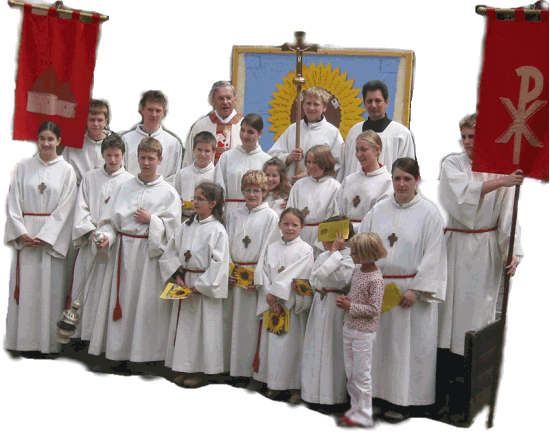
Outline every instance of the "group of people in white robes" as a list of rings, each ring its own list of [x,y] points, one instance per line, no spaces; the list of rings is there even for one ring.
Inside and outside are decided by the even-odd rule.
[[[216,374],[229,372],[231,376],[262,381],[271,391],[302,390],[301,398],[313,404],[339,404],[346,400],[346,381],[342,342],[343,311],[337,307],[336,297],[349,289],[353,267],[348,246],[342,245],[335,251],[317,240],[319,223],[348,217],[356,233],[377,232],[389,254],[377,262],[386,285],[395,284],[403,296],[398,306],[382,314],[373,349],[373,397],[389,402],[387,417],[403,417],[403,407],[426,406],[434,404],[438,348],[463,357],[465,333],[494,321],[496,300],[510,239],[512,197],[511,187],[524,181],[520,170],[506,176],[471,172],[475,114],[459,123],[465,153],[446,157],[441,168],[440,202],[451,217],[446,227],[434,204],[416,189],[421,180],[411,132],[385,115],[388,100],[387,87],[377,79],[363,86],[363,99],[370,118],[352,127],[345,141],[324,116],[330,95],[316,85],[304,93],[301,145],[296,146],[293,123],[266,154],[259,145],[264,123],[259,114],[242,115],[235,110],[236,92],[229,82],[215,82],[209,98],[214,110],[192,126],[185,146],[161,126],[167,103],[162,91],[145,92],[138,106],[143,122],[121,137],[105,129],[110,115],[106,104],[92,100],[83,149],[65,149],[62,157],[55,152],[62,139],[58,126],[46,121],[38,131],[38,154],[18,164],[8,197],[5,242],[14,248],[7,324],[6,349],[24,352],[59,353],[62,347],[55,339],[56,327],[69,295],[85,300],[76,336],[89,342],[89,353],[115,361],[159,362],[182,374],[177,384],[197,386],[195,373]],[[262,322],[264,312],[289,311],[290,329],[281,335],[268,331]],[[229,262],[256,269],[253,286],[238,288],[229,273]],[[160,300],[160,294],[169,280],[191,289],[189,297],[180,301]],[[513,259],[504,269],[512,276],[523,254],[518,230]],[[313,295],[301,296],[292,281],[297,278],[310,279]],[[300,231],[293,232],[294,212],[300,212]],[[65,259],[71,248],[79,251],[74,263]],[[108,250],[109,259],[99,260],[99,253]]]

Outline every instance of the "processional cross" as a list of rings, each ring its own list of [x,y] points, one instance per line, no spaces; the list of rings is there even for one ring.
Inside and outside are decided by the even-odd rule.
[[[286,43],[281,46],[281,50],[284,52],[295,51],[297,56],[296,67],[296,76],[293,81],[297,88],[296,105],[296,149],[300,149],[300,133],[301,111],[301,98],[302,86],[305,85],[306,81],[302,74],[303,61],[302,56],[303,52],[307,51],[310,52],[317,52],[318,48],[318,44],[307,44],[304,42],[305,32],[301,31],[296,31],[295,33],[296,42],[294,46]],[[295,175],[300,174],[300,161],[295,161]]]

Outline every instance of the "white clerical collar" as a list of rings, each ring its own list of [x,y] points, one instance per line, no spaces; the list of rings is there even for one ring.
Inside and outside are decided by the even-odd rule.
[[[248,152],[247,152],[241,144],[237,145],[236,148],[244,154],[249,155],[254,155],[258,153],[262,152],[262,150],[259,144],[256,145],[256,148]]]
[[[112,173],[111,174],[107,172],[105,168],[105,163],[101,168],[102,173],[105,175],[109,177],[115,177],[125,172],[126,172],[124,166],[120,166],[122,167],[118,170]]]
[[[42,164],[46,166],[52,165],[59,162],[63,160],[62,156],[58,156],[54,159],[50,161],[45,161],[41,158],[40,153],[38,153],[35,155],[41,164]]]
[[[85,140],[95,145],[101,145],[103,141],[109,134],[109,132],[105,130],[102,132],[105,134],[105,138],[104,138],[100,140],[95,140],[92,138],[90,136],[88,131],[86,131],[85,136]]]
[[[214,112],[215,114],[222,123],[226,123],[230,122],[232,118],[236,115],[237,115],[237,112],[234,108],[232,112],[228,117],[224,118],[222,118],[217,112],[215,109]]]
[[[196,160],[193,164],[192,168],[195,173],[197,174],[201,174],[209,171],[215,168],[214,165],[210,160],[209,164],[206,167],[202,168],[201,168],[196,164]]]
[[[287,246],[295,244],[302,241],[300,237],[301,236],[297,236],[294,240],[287,242],[281,237],[280,241],[279,239],[280,244]]]
[[[149,181],[142,181],[139,177],[139,175],[137,175],[133,178],[140,184],[144,186],[153,186],[158,184],[163,181],[163,176],[161,175],[156,175],[158,176],[155,180]]]
[[[322,183],[326,181],[331,178],[332,178],[332,176],[326,175],[319,179],[315,179],[313,176],[309,175],[308,174],[307,178],[310,178],[311,181],[315,183]]]
[[[385,166],[383,164],[382,166],[378,168],[378,169],[371,172],[365,174],[363,170],[361,169],[359,172],[364,176],[370,177],[372,176],[376,176],[384,173],[388,171],[387,170]]]
[[[268,203],[266,202],[261,202],[263,203],[256,207],[251,210],[250,211],[246,205],[245,204],[244,208],[249,214],[255,212],[257,212],[266,208],[269,207]]]
[[[391,195],[391,200],[394,205],[399,208],[408,208],[413,206],[419,202],[422,198],[420,193],[418,190],[415,195],[411,201],[402,205],[397,202],[395,198],[395,193]]]
[[[159,125],[159,128],[154,132],[150,134],[143,130],[143,124],[139,124],[136,128],[136,131],[142,135],[146,136],[147,137],[154,137],[159,135],[163,130],[161,125]]]
[[[197,220],[199,224],[204,224],[212,222],[216,220],[214,216],[215,215],[210,215],[210,216],[204,219],[200,220],[198,218],[198,214],[197,216]]]

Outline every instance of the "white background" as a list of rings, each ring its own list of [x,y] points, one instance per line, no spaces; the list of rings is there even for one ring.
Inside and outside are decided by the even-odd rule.
[[[216,0],[190,2],[191,6],[161,0],[125,2],[71,0],[69,7],[93,9],[111,17],[103,24],[95,73],[93,97],[109,99],[113,113],[111,125],[114,131],[128,129],[139,120],[138,103],[142,90],[162,89],[170,100],[165,126],[183,138],[194,121],[209,110],[207,95],[213,81],[230,78],[232,45],[256,45],[277,46],[294,40],[293,31],[305,30],[307,42],[346,48],[414,49],[416,56],[411,129],[415,136],[421,172],[425,181],[421,187],[425,195],[435,200],[440,159],[448,153],[459,151],[458,121],[466,114],[475,111],[485,18],[475,14],[473,1],[449,2],[374,1],[318,2],[277,1],[271,4],[259,1],[221,2]],[[36,428],[50,432],[62,428],[85,432],[126,428],[135,431],[181,429],[188,427],[237,428],[243,431],[279,431],[283,428],[293,430],[299,427],[328,430],[336,428],[333,419],[301,407],[294,408],[227,386],[210,386],[195,390],[183,390],[162,379],[145,381],[141,378],[91,374],[78,364],[67,361],[48,361],[14,360],[4,350],[0,354],[0,380],[3,399],[1,425],[27,431]],[[514,278],[509,313],[505,362],[495,421],[495,432],[535,428],[545,422],[548,380],[543,355],[548,339],[543,327],[546,323],[545,270],[548,266],[548,187],[528,179],[522,188],[519,219],[522,225],[525,259]],[[1,197],[7,195],[10,172],[18,160],[35,153],[35,143],[11,141],[17,53],[22,9],[8,9],[5,1],[1,6],[2,63],[0,135],[3,143],[3,169],[0,173]],[[397,426],[378,424],[380,430],[406,428],[426,432],[457,431],[452,427],[431,420],[416,419]],[[4,295],[0,295],[0,315],[6,314],[10,250],[1,246],[0,279]],[[486,410],[477,419],[471,431],[485,430]],[[5,322],[1,319],[0,333],[5,336]],[[2,213],[0,225],[6,224]]]

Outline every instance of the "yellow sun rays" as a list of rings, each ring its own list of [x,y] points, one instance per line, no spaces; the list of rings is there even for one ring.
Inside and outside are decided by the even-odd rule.
[[[363,101],[359,95],[360,89],[353,89],[354,79],[346,80],[347,73],[340,74],[339,67],[334,70],[329,62],[325,67],[321,61],[318,66],[313,63],[309,66],[303,65],[303,75],[306,81],[303,91],[312,86],[320,86],[332,94],[337,100],[340,105],[341,120],[338,126],[344,140],[350,128],[357,123],[363,120],[362,114],[365,110],[361,105]],[[267,111],[272,116],[268,119],[272,126],[268,129],[275,133],[275,142],[295,119],[290,119],[292,106],[296,96],[296,86],[292,83],[296,75],[295,70],[290,72],[287,76],[283,76],[283,84],[277,84],[277,91],[272,94],[273,99],[269,102],[272,108]]]

